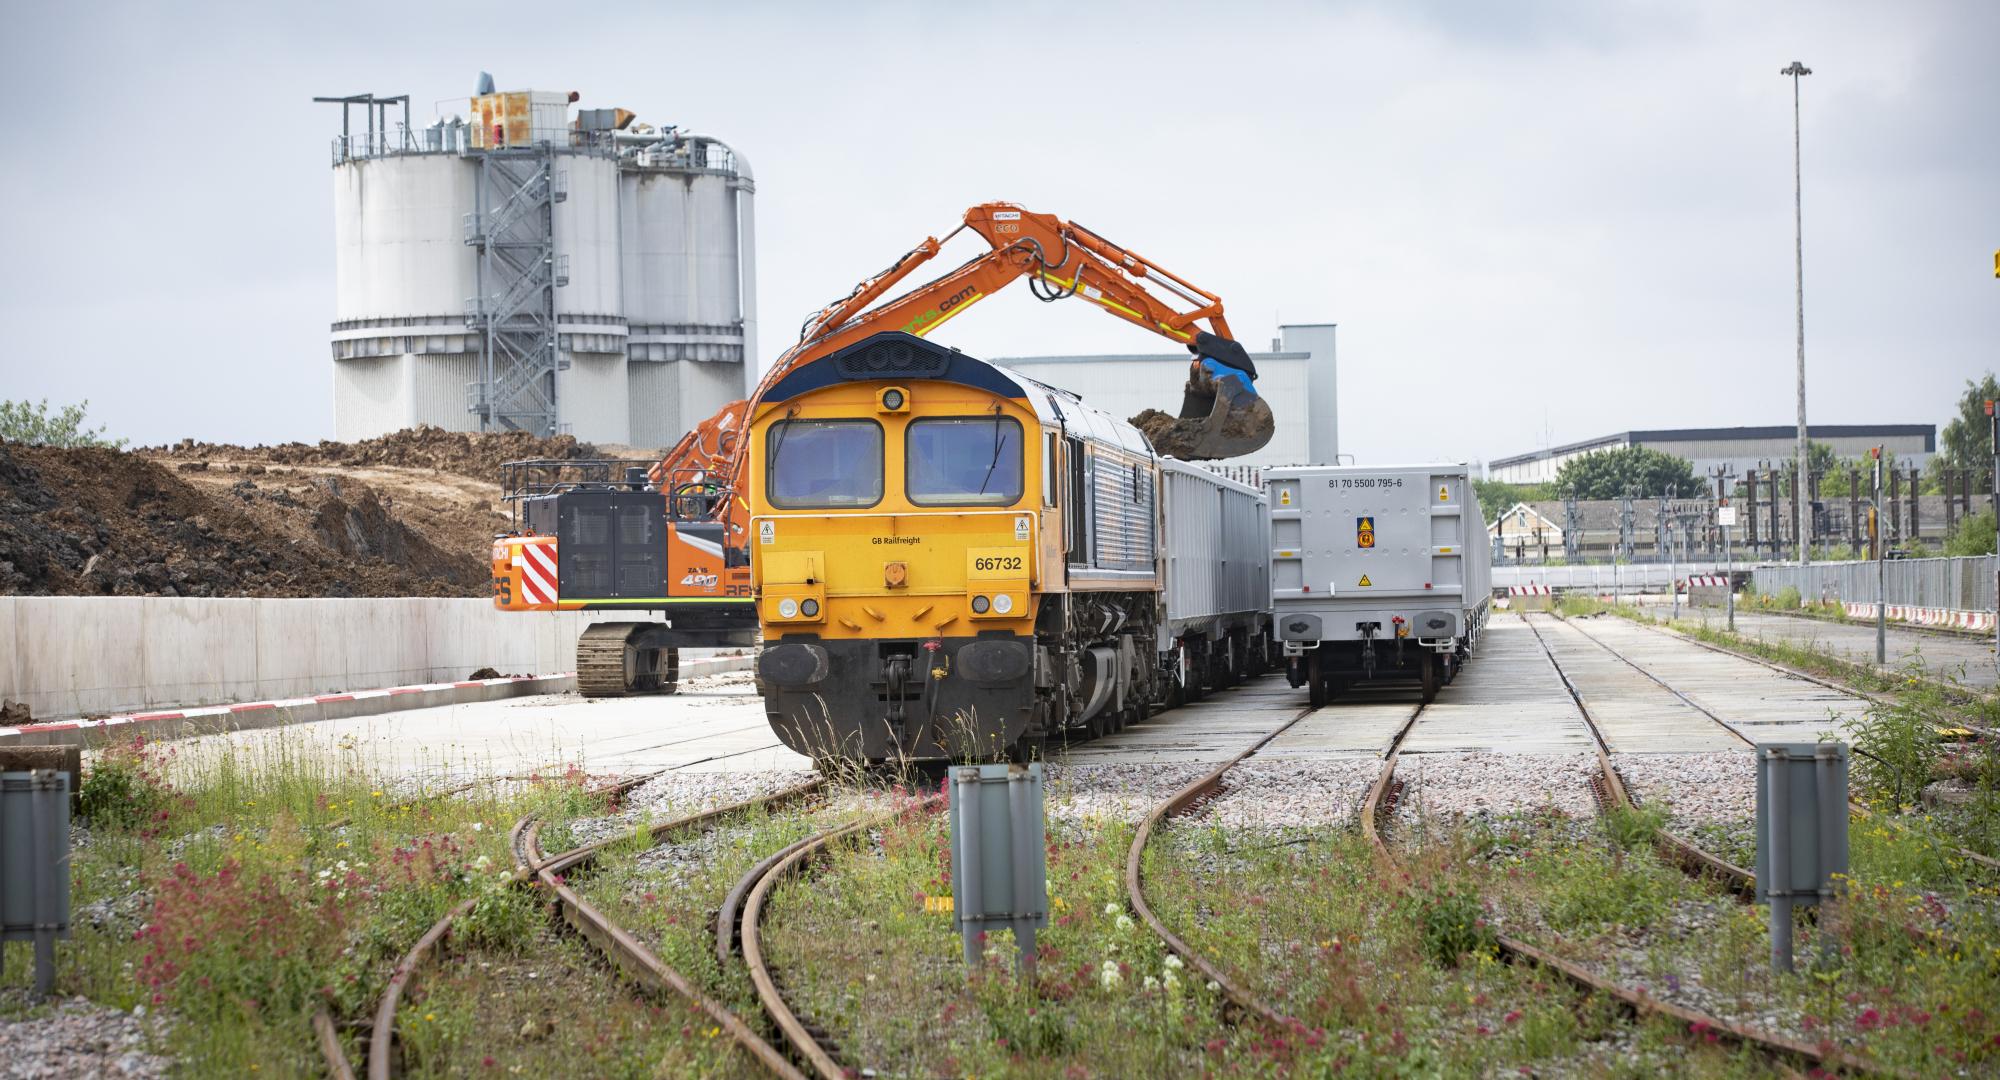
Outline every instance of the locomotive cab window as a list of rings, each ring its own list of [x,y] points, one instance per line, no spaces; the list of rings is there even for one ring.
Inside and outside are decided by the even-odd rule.
[[[1009,506],[1021,499],[1023,491],[1022,425],[1015,419],[995,414],[986,416],[921,418],[909,422],[906,432],[906,493],[912,504],[930,506],[988,505]]]
[[[871,507],[880,502],[883,494],[883,429],[874,420],[787,420],[772,424],[765,438],[767,496],[773,506],[788,509],[834,509]]]

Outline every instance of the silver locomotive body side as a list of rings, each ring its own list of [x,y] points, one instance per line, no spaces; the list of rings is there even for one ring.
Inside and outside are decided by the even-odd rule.
[[[1306,685],[1315,705],[1355,681],[1412,677],[1421,683],[1426,699],[1451,678],[1478,644],[1490,605],[1490,554],[1469,467],[1463,465],[1320,466],[1267,469],[1263,475],[1272,526],[1272,592],[1277,635],[1282,642],[1292,686]]]

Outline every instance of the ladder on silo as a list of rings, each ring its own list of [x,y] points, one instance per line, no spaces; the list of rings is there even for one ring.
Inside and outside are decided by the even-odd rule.
[[[556,373],[562,365],[557,334],[555,289],[567,284],[567,268],[554,252],[553,205],[567,197],[550,143],[542,142],[530,146],[477,149],[480,171],[475,212],[465,216],[465,242],[477,252],[477,295],[467,300],[467,327],[480,337],[478,379],[467,386],[467,405],[483,430],[523,430],[545,438],[558,432]]]

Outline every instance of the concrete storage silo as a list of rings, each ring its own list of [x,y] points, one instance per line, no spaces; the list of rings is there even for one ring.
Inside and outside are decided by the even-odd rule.
[[[332,328],[336,436],[351,441],[423,422],[451,429],[570,432],[587,441],[669,445],[688,427],[744,393],[746,358],[754,356],[753,188],[747,166],[713,137],[632,123],[632,113],[617,109],[570,110],[575,94],[495,92],[483,85],[465,120],[443,120],[417,131],[409,123],[407,97],[323,98],[343,105],[343,130],[335,145],[336,320]],[[390,122],[393,105],[401,105],[402,123]],[[367,123],[355,131],[356,108]]]

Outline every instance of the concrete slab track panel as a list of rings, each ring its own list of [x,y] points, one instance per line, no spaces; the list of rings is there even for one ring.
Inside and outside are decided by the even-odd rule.
[[[1596,618],[1582,621],[1580,626],[1695,702],[1732,724],[1756,742],[1813,742],[1822,732],[1839,731],[1841,721],[1862,716],[1867,702],[1838,690],[1782,674],[1755,662],[1718,653],[1659,631],[1614,618]]]
[[[1595,744],[1562,683],[1529,627],[1519,617],[1495,616],[1488,625],[1479,648],[1452,685],[1441,689],[1435,702],[1425,710],[1403,745],[1404,754],[1481,751],[1512,753],[1551,753],[1590,752]]]
[[[1256,679],[1230,690],[1211,693],[1202,701],[1164,712],[1118,734],[1072,747],[1064,754],[1050,755],[1070,764],[1147,763],[1174,764],[1218,763],[1225,761],[1305,707],[1302,692],[1292,691],[1280,678]]]
[[[1613,752],[1661,753],[1748,750],[1748,746],[1717,722],[1600,646],[1575,625],[1550,617],[1536,617],[1533,623],[1576,688]]]

